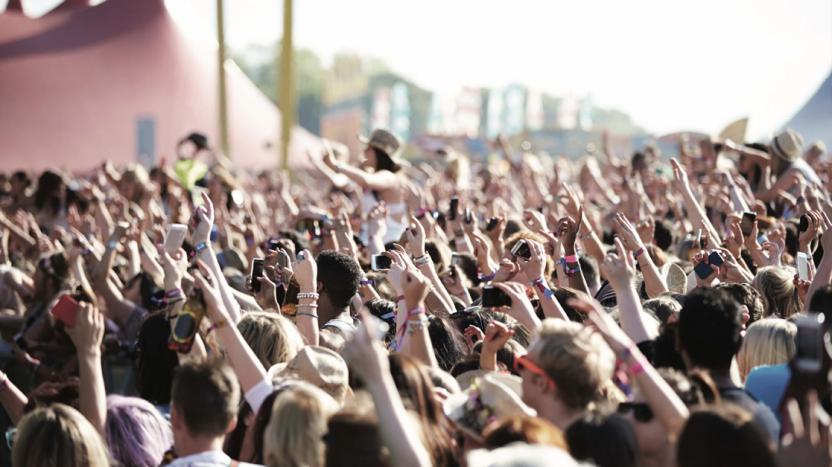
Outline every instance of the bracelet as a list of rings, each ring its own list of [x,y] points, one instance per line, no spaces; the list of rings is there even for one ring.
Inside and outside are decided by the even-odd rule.
[[[183,291],[181,288],[177,287],[166,291],[164,296],[167,298],[174,298],[183,295]]]
[[[564,256],[562,259],[565,263],[572,264],[578,263],[579,261],[577,254],[573,254],[573,255]]]
[[[302,292],[297,294],[297,297],[299,300],[304,299],[309,299],[318,300],[319,298],[319,294],[315,292]]]
[[[211,324],[207,330],[205,335],[208,335],[215,330],[219,329],[223,327],[227,324],[227,321],[224,319],[221,320]]]
[[[408,320],[407,325],[407,330],[406,330],[408,334],[412,334],[417,331],[421,331],[425,329],[427,325],[427,319],[419,319],[417,320]]]
[[[409,317],[420,316],[425,314],[425,308],[423,307],[417,307],[413,309],[407,312]]]
[[[577,273],[580,269],[579,263],[568,263],[565,258],[561,258],[561,264],[566,275],[571,277]],[[574,264],[574,267],[570,267],[569,264]]]
[[[162,301],[163,306],[169,306],[178,302],[186,300],[183,294],[178,296],[164,299]]]
[[[374,285],[374,281],[371,279],[365,279],[360,281],[360,286],[372,286]]]
[[[635,362],[631,365],[630,365],[629,369],[633,376],[636,376],[645,372],[645,370],[643,366],[639,362]]]
[[[200,252],[208,247],[208,244],[205,242],[200,242],[194,247],[194,251],[197,253],[201,253]]]
[[[487,282],[492,280],[496,277],[496,273],[493,273],[486,275],[479,273],[478,275],[478,279],[482,282]]]
[[[553,298],[555,294],[548,286],[544,278],[541,277],[531,282],[546,298]]]
[[[318,319],[318,315],[316,313],[306,312],[300,312],[300,311],[296,313],[295,316],[306,316],[311,318]]]
[[[298,308],[302,308],[317,309],[318,307],[318,305],[313,303],[314,304],[299,304],[295,306]]]
[[[413,261],[414,265],[418,266],[422,266],[427,264],[431,261],[431,257],[427,254],[425,254],[421,256],[416,258],[413,258]]]
[[[634,258],[637,259],[645,252],[645,247],[641,246],[643,247],[641,247],[633,253]]]

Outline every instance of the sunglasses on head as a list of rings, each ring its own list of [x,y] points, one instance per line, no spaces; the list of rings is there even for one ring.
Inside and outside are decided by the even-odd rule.
[[[653,419],[654,415],[652,410],[648,404],[643,402],[623,402],[618,405],[617,412],[620,414],[624,415],[632,411],[636,421],[643,423],[649,422]]]

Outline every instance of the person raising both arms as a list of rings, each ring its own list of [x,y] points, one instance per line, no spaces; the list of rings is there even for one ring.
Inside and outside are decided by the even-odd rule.
[[[363,189],[363,196],[361,200],[363,213],[367,213],[380,202],[385,203],[387,210],[387,229],[383,240],[385,243],[398,240],[405,231],[407,224],[407,207],[404,201],[404,189],[405,181],[400,173],[402,167],[396,156],[401,147],[401,143],[397,137],[385,129],[375,129],[369,138],[358,137],[366,145],[359,169],[337,161],[331,151],[327,151],[324,161],[333,171],[344,175]]]

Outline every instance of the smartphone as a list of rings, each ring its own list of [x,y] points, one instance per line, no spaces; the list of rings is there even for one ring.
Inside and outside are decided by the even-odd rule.
[[[487,285],[483,287],[481,301],[481,306],[484,308],[496,308],[505,306],[510,308],[511,304],[511,298],[503,291],[491,285]]]
[[[695,273],[700,279],[704,280],[714,273],[713,269],[711,267],[708,263],[708,261],[701,261],[694,269]]]
[[[797,369],[805,373],[816,373],[820,371],[822,366],[823,336],[822,319],[819,320],[820,314],[809,314],[811,315],[797,317],[794,321],[797,327],[796,346],[796,353],[794,357],[794,364]]]
[[[809,281],[809,262],[810,258],[808,254],[804,252],[798,252],[796,260],[799,278],[800,280]]]
[[[288,253],[283,250],[278,248],[277,263],[280,269],[282,269],[290,267],[291,260]]]
[[[712,251],[709,255],[708,259],[708,263],[711,265],[719,267],[720,266],[724,263],[724,259],[720,253],[716,251]]]
[[[515,257],[520,257],[529,260],[531,257],[531,253],[529,245],[526,241],[521,239],[514,246],[511,251],[511,254]]]
[[[450,204],[448,218],[450,220],[455,220],[459,205],[459,201],[458,197],[452,197],[450,200]]]
[[[264,264],[264,258],[256,258],[252,260],[251,281],[251,287],[254,292],[259,292],[261,288],[261,284],[258,279],[263,276]]]
[[[268,240],[268,249],[274,251],[276,251],[280,249],[280,244],[278,239],[273,239],[273,238]]]
[[[464,222],[467,224],[471,224],[473,221],[473,216],[472,212],[469,208],[465,208],[464,215]]]
[[[743,235],[746,236],[750,235],[753,228],[754,223],[757,218],[757,214],[753,212],[744,212],[742,216],[741,225],[741,230]]]
[[[55,319],[63,323],[65,327],[70,328],[75,326],[79,304],[71,295],[62,295],[51,311],[51,312]]]
[[[373,271],[386,270],[390,269],[392,264],[392,260],[388,257],[384,255],[373,255],[371,258],[371,268]]]
[[[497,227],[499,220],[497,217],[494,217],[490,218],[486,226],[486,231],[490,231]]]
[[[804,232],[808,230],[809,226],[809,219],[807,215],[803,214],[800,218],[798,228],[799,232]]]
[[[176,318],[171,330],[170,336],[168,342],[168,348],[179,353],[186,353],[190,352],[195,337],[200,327],[201,322],[205,315],[205,303],[200,289],[194,289],[193,293],[188,299]]]
[[[164,250],[170,255],[174,255],[181,247],[184,241],[187,231],[187,225],[179,224],[174,223],[169,226],[165,238]]]

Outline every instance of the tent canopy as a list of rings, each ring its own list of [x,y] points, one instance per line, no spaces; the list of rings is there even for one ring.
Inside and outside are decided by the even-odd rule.
[[[186,40],[166,10],[162,0],[109,0],[92,8],[67,3],[41,18],[31,19],[16,11],[7,11],[0,19],[0,169],[39,169],[58,167],[73,170],[87,169],[108,158],[117,163],[135,162],[140,155],[157,159],[162,156],[172,157],[176,141],[193,130],[205,133],[214,144],[218,143],[218,107],[215,45]],[[268,167],[278,165],[277,145],[280,117],[277,109],[232,62],[228,61],[225,66],[228,95],[229,137],[233,164],[240,167]],[[305,165],[304,151],[321,147],[318,138],[297,126],[293,131],[290,152],[290,166]]]
[[[832,71],[827,78],[826,78],[812,97],[807,102],[789,121],[784,128],[791,128],[797,131],[803,136],[804,140],[807,144],[815,140],[823,140],[827,147],[832,146]]]

